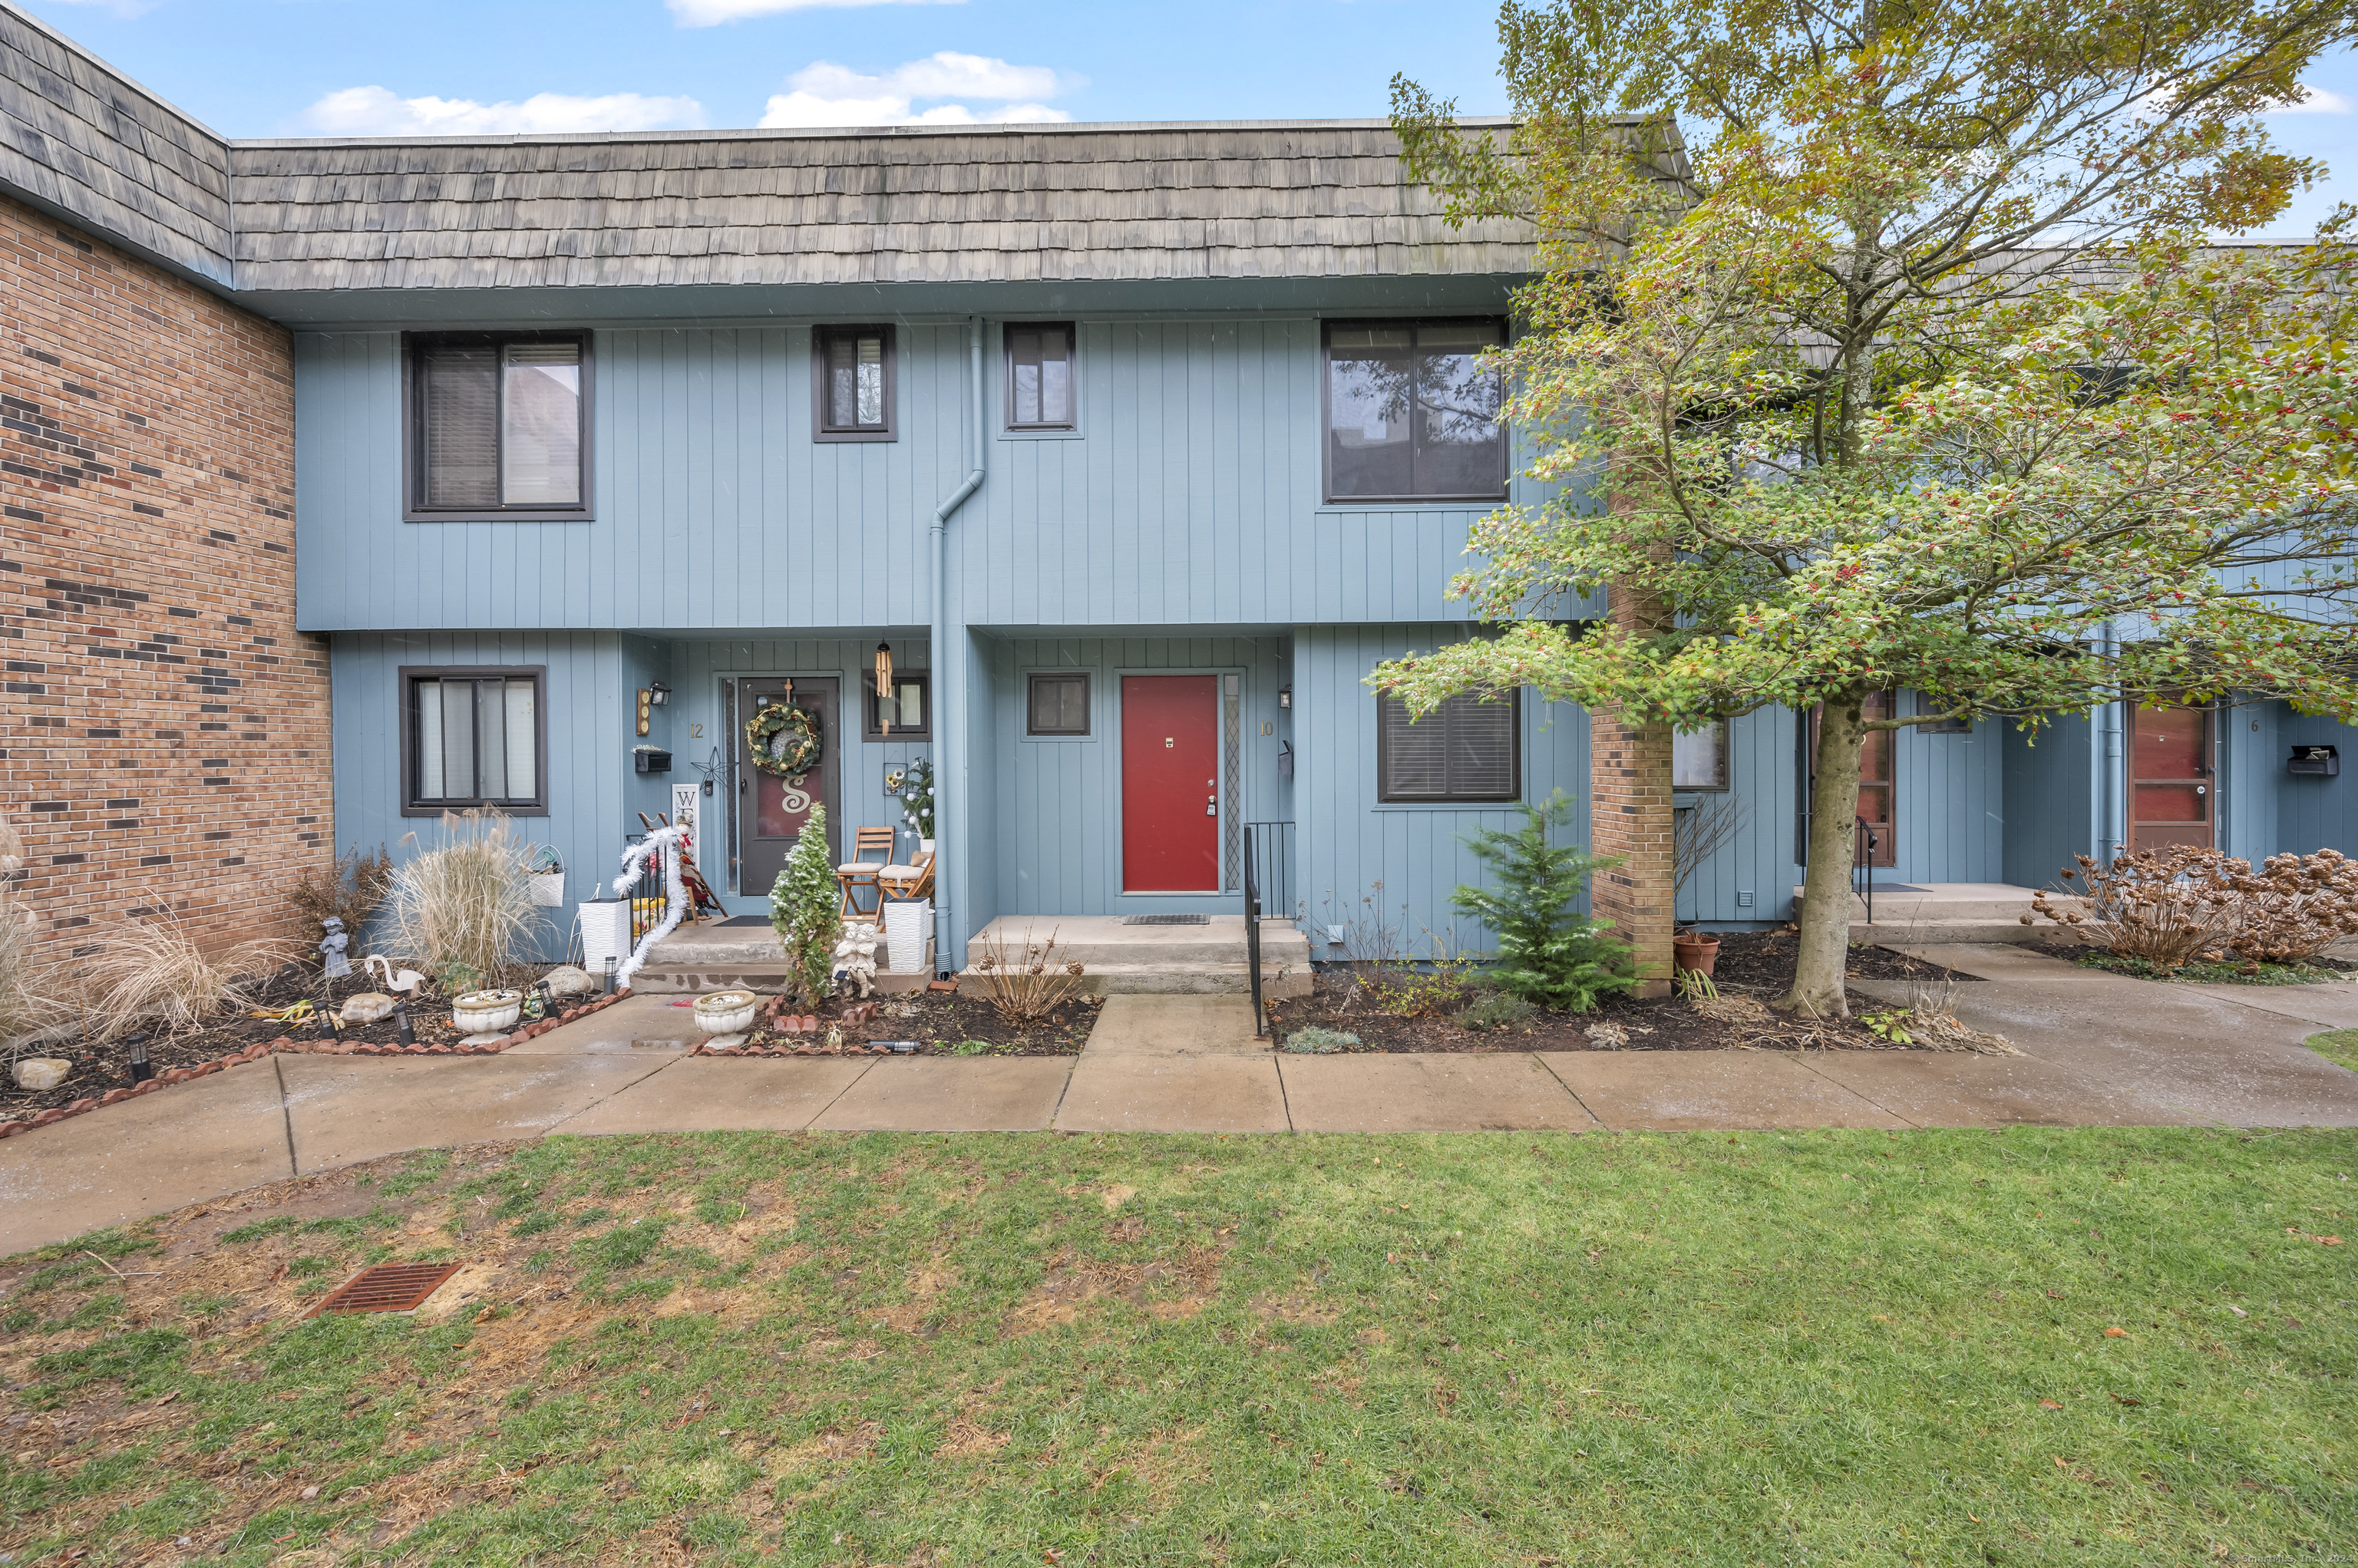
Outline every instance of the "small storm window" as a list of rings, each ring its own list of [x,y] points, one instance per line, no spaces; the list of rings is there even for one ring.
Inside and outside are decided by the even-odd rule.
[[[1027,734],[1037,736],[1087,736],[1089,732],[1089,676],[1082,671],[1032,675],[1029,678],[1027,708]]]
[[[1492,698],[1471,693],[1445,699],[1436,709],[1412,720],[1406,702],[1389,695],[1379,697],[1379,799],[1388,802],[1508,802],[1520,798],[1520,690]]]
[[[1011,429],[1071,429],[1076,423],[1073,365],[1074,328],[1070,323],[1010,323],[1005,329],[1007,368],[1007,427]]]
[[[1696,729],[1676,730],[1672,737],[1671,780],[1673,789],[1698,790],[1725,790],[1728,788],[1728,721],[1723,718]]]
[[[893,377],[892,331],[888,327],[824,327],[815,330],[818,434],[824,439],[890,439],[892,434]]]
[[[403,809],[406,815],[431,815],[444,810],[480,806],[536,814],[546,808],[546,732],[543,719],[543,666],[464,670],[406,668],[400,673],[404,697],[402,743],[405,780]]]
[[[896,671],[889,693],[880,702],[873,671],[864,676],[867,714],[865,734],[869,739],[929,739],[929,674],[924,671]]]
[[[413,512],[579,511],[584,504],[584,340],[575,339],[476,337],[417,340],[413,348]]]

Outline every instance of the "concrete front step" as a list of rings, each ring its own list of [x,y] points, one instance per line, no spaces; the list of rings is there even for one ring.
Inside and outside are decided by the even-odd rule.
[[[1918,883],[1919,892],[1882,891],[1874,895],[1871,922],[1867,903],[1854,892],[1850,899],[1850,934],[1852,940],[1883,945],[1934,943],[2017,943],[2069,939],[2063,928],[2041,918],[2024,925],[2022,916],[2031,914],[2032,889],[1989,883]],[[1793,891],[1797,913],[1804,890],[1797,887]]]
[[[1081,979],[1080,990],[1094,994],[1249,994],[1251,968],[1244,962],[1230,964],[1159,965],[1161,964],[1090,966]],[[1285,998],[1309,995],[1314,975],[1306,963],[1284,967],[1263,964],[1262,990],[1264,997]],[[970,988],[976,982],[970,970],[962,979]]]

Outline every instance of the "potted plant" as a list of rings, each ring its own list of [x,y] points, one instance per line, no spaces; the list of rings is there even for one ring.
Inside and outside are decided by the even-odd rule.
[[[901,783],[900,795],[903,808],[903,822],[919,838],[920,853],[930,854],[936,849],[935,822],[934,773],[929,758],[920,758],[910,764]]]
[[[1713,975],[1721,939],[1715,935],[1700,932],[1691,928],[1673,934],[1674,968],[1681,970],[1692,970],[1706,976]]]
[[[471,1044],[480,1044],[513,1027],[522,1015],[523,993],[512,988],[470,991],[453,997],[453,1024],[469,1035]]]

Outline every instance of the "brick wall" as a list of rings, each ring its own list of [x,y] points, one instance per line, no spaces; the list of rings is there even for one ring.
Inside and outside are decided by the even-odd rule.
[[[59,958],[163,902],[207,945],[269,933],[298,935],[284,898],[294,872],[331,854],[329,691],[326,642],[295,631],[291,346],[284,330],[17,203],[0,199],[0,654],[6,692],[0,701],[0,810],[27,841],[19,884]]]
[[[1624,864],[1592,880],[1592,913],[1613,923],[1635,948],[1640,974],[1650,976],[1639,995],[1668,995],[1673,963],[1674,898],[1672,772],[1672,733],[1669,725],[1628,723],[1617,708],[1591,710],[1591,849],[1599,856],[1620,856]],[[1609,586],[1607,615],[1615,623],[1639,631],[1658,628],[1669,619],[1658,596],[1639,589],[1631,580],[1619,579]]]

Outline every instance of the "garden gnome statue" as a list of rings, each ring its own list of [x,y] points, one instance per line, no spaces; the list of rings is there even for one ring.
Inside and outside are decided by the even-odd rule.
[[[351,977],[352,970],[346,953],[351,938],[343,930],[343,924],[340,917],[328,917],[322,923],[326,935],[317,949],[323,958],[323,978],[330,980]]]
[[[872,923],[850,923],[844,927],[844,935],[835,950],[834,979],[838,991],[858,1000],[872,995],[877,967],[875,954],[878,944],[878,927]]]

